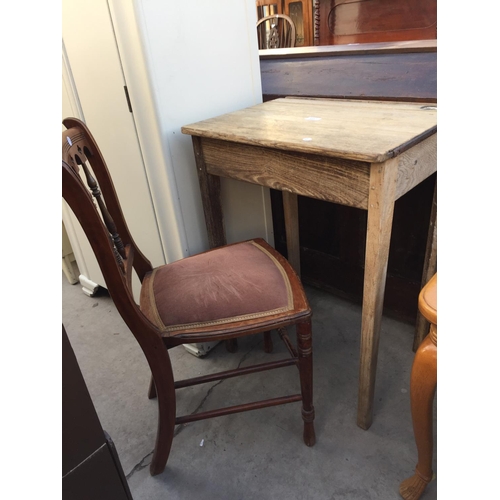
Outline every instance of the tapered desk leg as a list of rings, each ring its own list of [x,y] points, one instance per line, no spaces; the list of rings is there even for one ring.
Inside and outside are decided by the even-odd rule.
[[[416,500],[421,496],[432,477],[433,437],[433,423],[432,419],[433,405],[437,379],[437,346],[432,339],[437,339],[437,325],[431,325],[431,332],[424,340],[417,351],[412,368],[410,392],[411,398],[411,408],[415,440],[418,453],[418,461],[414,475],[401,483],[400,488],[400,493],[405,500]]]
[[[192,139],[198,176],[203,207],[210,249],[221,246],[226,245],[226,239],[223,216],[221,197],[220,177],[208,174],[201,144],[201,139],[193,135]]]
[[[421,286],[422,289],[425,285],[437,271],[437,181],[434,192],[429,228],[426,251]],[[413,346],[413,351],[416,352],[419,346],[428,332],[429,330],[429,323],[420,312],[418,312]]]
[[[357,425],[366,430],[371,426],[373,415],[373,404],[378,350],[389,250],[392,226],[397,175],[397,159],[391,159],[383,163],[371,164],[366,248],[363,296],[361,335]]]
[[[296,194],[285,191],[283,191],[283,203],[285,223],[288,259],[288,260],[299,277],[300,275],[300,249],[299,230],[298,207],[298,197]]]
[[[220,177],[208,174],[202,148],[200,137],[193,136],[192,139],[197,169],[202,200],[209,243],[210,248],[222,246],[226,244],[226,239],[221,199],[221,194]],[[237,343],[236,339],[231,339],[226,341],[226,349],[230,352],[235,352],[237,349]]]

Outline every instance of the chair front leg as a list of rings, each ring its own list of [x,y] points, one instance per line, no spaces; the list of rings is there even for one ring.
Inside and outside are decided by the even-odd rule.
[[[314,426],[313,422],[315,417],[313,402],[313,373],[312,350],[312,338],[311,319],[297,324],[297,347],[299,362],[299,366],[302,400],[302,418],[304,422],[304,430],[303,437],[304,441],[307,446],[313,446],[316,441]]]
[[[167,350],[163,345],[148,359],[152,372],[154,375],[151,380],[152,385],[155,389],[158,401],[158,423],[155,447],[150,467],[150,474],[153,476],[162,473],[165,468],[170,452],[174,434],[176,415],[176,397],[173,373],[169,355]]]
[[[418,453],[418,461],[414,475],[401,483],[400,488],[400,494],[406,500],[417,500],[423,493],[427,485],[431,481],[433,473],[432,468],[433,446],[433,402],[436,389],[437,377],[437,347],[433,340],[437,335],[432,335],[435,325],[431,325],[431,333],[423,341],[417,351],[412,368],[410,394],[411,392],[411,407],[415,441]]]

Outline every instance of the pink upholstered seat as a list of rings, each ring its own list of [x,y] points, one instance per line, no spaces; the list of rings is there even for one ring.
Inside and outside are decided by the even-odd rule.
[[[219,248],[165,265],[155,269],[144,278],[140,302],[142,312],[163,332],[174,332],[179,330],[219,325],[280,314],[292,310],[294,306],[291,286],[286,273],[279,261],[266,249],[267,245],[263,240],[257,239]]]

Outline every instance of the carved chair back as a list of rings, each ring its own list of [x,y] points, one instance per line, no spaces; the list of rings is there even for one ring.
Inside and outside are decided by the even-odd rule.
[[[74,213],[82,227],[96,256],[109,292],[120,313],[148,357],[147,352],[161,340],[159,330],[143,314],[134,299],[132,288],[132,274],[134,269],[141,283],[146,273],[152,270],[151,264],[136,245],[127,227],[113,183],[101,152],[91,134],[84,123],[74,118],[67,118],[62,122],[67,129],[62,135],[62,191],[63,197]]]

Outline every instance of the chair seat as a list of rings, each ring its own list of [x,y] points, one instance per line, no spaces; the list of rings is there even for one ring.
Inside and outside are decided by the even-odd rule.
[[[419,295],[419,300],[418,304],[421,314],[432,324],[437,325],[437,272],[422,289]]]
[[[142,285],[140,301],[141,310],[149,320],[159,328],[164,336],[203,332],[206,336],[207,331],[220,332],[221,328],[232,327],[238,323],[250,326],[272,320],[276,321],[291,316],[310,314],[309,306],[300,286],[299,280],[286,260],[261,238],[215,249],[156,268],[146,275]]]

